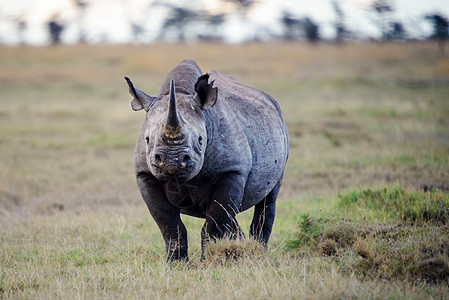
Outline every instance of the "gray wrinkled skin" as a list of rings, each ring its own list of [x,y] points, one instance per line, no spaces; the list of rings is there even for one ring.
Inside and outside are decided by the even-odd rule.
[[[254,216],[250,229],[250,236],[267,245],[275,215],[275,203],[281,184],[289,149],[287,130],[278,105],[274,99],[266,93],[243,84],[233,77],[211,70],[205,76],[194,60],[184,60],[169,72],[157,96],[152,97],[133,87],[132,83],[127,79],[133,99],[132,106],[134,110],[145,109],[146,115],[135,149],[135,170],[138,186],[148,209],[158,225],[165,240],[168,260],[188,259],[187,244],[187,231],[180,218],[182,213],[206,219],[201,233],[203,250],[208,241],[227,236],[233,238],[243,235],[234,215],[255,206]],[[174,101],[170,102],[171,78],[174,84]],[[173,103],[174,110],[169,110],[169,103]]]

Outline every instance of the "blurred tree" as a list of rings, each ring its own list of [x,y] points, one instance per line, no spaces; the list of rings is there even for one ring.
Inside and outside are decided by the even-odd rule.
[[[77,21],[79,25],[79,42],[83,43],[84,41],[85,43],[86,35],[86,31],[84,27],[84,20],[88,5],[89,5],[87,1],[79,0],[72,0],[74,4],[78,11],[78,19]]]
[[[17,19],[17,26],[19,43],[23,46],[26,42],[25,32],[27,28],[27,24],[23,17],[21,17]]]
[[[302,21],[295,17],[291,15],[288,11],[284,11],[283,14],[282,19],[282,23],[284,27],[284,39],[289,40],[289,41],[298,39],[301,35],[300,30],[302,26]]]
[[[242,8],[248,8],[253,5],[256,1],[254,0],[225,0],[228,2],[232,2],[237,4]]]
[[[208,23],[212,25],[213,26],[219,26],[223,24],[225,20],[225,14],[218,14],[214,15],[210,15],[208,18]]]
[[[346,35],[347,29],[346,31],[345,21],[345,17],[343,12],[338,2],[333,0],[332,5],[333,7],[337,18],[334,24],[335,25],[336,33],[336,42],[342,42],[344,39]]]
[[[165,21],[162,27],[160,38],[165,37],[167,33],[167,31],[173,28],[177,31],[177,40],[181,42],[185,41],[185,30],[187,25],[192,22],[197,20],[198,16],[198,13],[192,10],[186,8],[180,7],[173,7],[170,15]]]
[[[319,25],[314,22],[308,17],[301,19],[297,18],[293,16],[288,12],[284,10],[283,15],[282,20],[281,20],[284,27],[284,39],[291,41],[292,40],[297,40],[305,38],[308,42],[316,42],[320,39],[319,32]]]
[[[393,12],[393,8],[389,0],[376,0],[372,2],[371,7],[372,10],[377,13],[378,17],[378,21],[377,22],[382,36],[382,40],[385,40],[387,37],[387,25],[386,27],[387,19],[387,14]]]
[[[303,22],[304,31],[307,39],[308,41],[313,43],[317,42],[320,38],[319,33],[319,25],[312,21],[310,18],[306,17]]]
[[[406,38],[406,32],[401,22],[390,22],[389,25],[390,25],[390,29],[388,31],[386,35],[386,38],[390,40],[405,40]]]
[[[54,45],[59,44],[60,42],[60,37],[62,32],[64,28],[64,25],[57,22],[57,16],[55,16],[47,23],[51,40],[51,44]]]
[[[448,19],[447,19],[441,15],[437,14],[433,14],[435,15],[429,15],[424,18],[428,19],[428,20],[433,23],[433,32],[430,38],[438,40],[439,49],[441,54],[444,55],[445,53],[445,44],[447,39],[449,35],[448,28],[449,24]]]
[[[144,28],[140,25],[135,23],[131,23],[131,28],[133,35],[134,40],[137,41],[138,41],[140,36],[144,33]]]
[[[255,3],[256,4],[260,0],[223,0],[221,1],[232,3],[236,5],[235,10],[236,13],[243,19],[247,19],[247,17],[248,13]]]
[[[200,40],[212,42],[220,41],[223,39],[222,35],[218,33],[219,31],[219,27],[224,23],[225,19],[225,14],[220,14],[212,15],[214,14],[209,14],[206,12],[202,12],[203,18],[207,24],[211,26],[212,27],[208,32],[210,33],[204,34],[199,34],[198,37]]]

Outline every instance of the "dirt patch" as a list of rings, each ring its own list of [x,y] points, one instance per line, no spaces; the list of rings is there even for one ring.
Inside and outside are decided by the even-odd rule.
[[[12,193],[5,191],[0,190],[0,208],[2,208],[8,210],[12,210],[21,207],[23,202],[21,197]]]

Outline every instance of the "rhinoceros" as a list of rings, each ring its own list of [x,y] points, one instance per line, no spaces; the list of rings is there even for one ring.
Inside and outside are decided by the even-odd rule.
[[[166,247],[167,261],[178,260],[188,260],[187,230],[180,218],[180,213],[206,219],[201,234],[202,254],[208,242],[226,237],[231,238],[243,237],[243,233],[236,219],[236,214],[255,206],[249,235],[266,246],[270,236],[275,216],[276,201],[281,185],[289,150],[288,134],[278,103],[269,95],[245,84],[233,77],[211,70],[204,74],[194,60],[183,60],[168,73],[157,96],[153,97],[136,88],[129,78],[125,77],[132,97],[131,106],[134,111],[144,110],[146,114],[134,151],[135,173],[141,195],[163,236]]]

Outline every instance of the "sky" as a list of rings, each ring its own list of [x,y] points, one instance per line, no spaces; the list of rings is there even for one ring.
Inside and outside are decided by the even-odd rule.
[[[164,18],[169,14],[169,10],[165,4],[174,4],[203,9],[215,14],[225,12],[229,13],[225,23],[220,32],[228,42],[239,43],[256,36],[263,39],[273,34],[281,35],[283,30],[279,20],[285,10],[297,17],[309,17],[320,26],[320,34],[323,38],[332,39],[335,35],[334,24],[336,17],[331,0],[259,0],[243,19],[241,12],[236,14],[234,3],[224,0],[158,0],[162,4],[149,8],[149,4],[156,0],[92,0],[89,9],[80,22],[79,13],[71,0],[0,0],[0,43],[14,45],[23,41],[30,45],[45,45],[49,42],[47,22],[55,16],[66,25],[62,37],[63,43],[72,44],[78,42],[79,32],[84,28],[86,40],[92,43],[106,42],[115,43],[132,43],[132,21],[141,25],[146,29],[141,41],[151,42],[156,39]],[[439,13],[449,17],[449,0],[391,0],[394,11],[391,15],[391,20],[402,22],[410,36],[419,38],[431,34],[431,24],[422,17],[427,14]],[[372,0],[336,0],[345,14],[347,28],[363,38],[380,37],[379,29],[376,25],[376,14],[368,10]],[[191,26],[186,35],[192,32],[214,33],[215,28],[195,28],[196,24]],[[13,21],[19,17],[27,23],[27,27],[20,36],[17,23]]]

